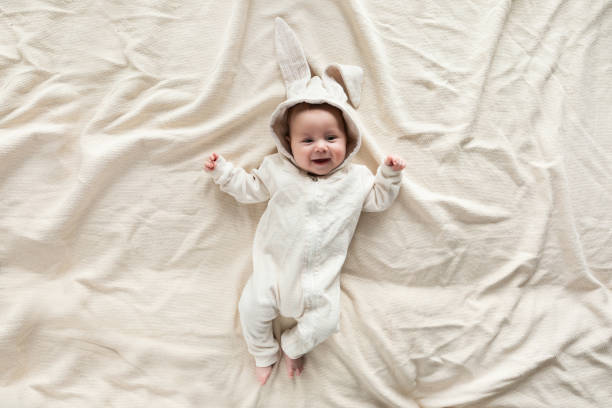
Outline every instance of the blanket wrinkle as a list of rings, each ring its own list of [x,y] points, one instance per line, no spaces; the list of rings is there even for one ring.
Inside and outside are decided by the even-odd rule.
[[[367,375],[363,372],[352,372],[356,379],[360,385],[360,389],[367,390],[372,393],[378,405],[382,404],[386,406],[394,406],[419,407],[418,404],[406,395],[414,386],[414,376],[412,367],[408,365],[407,373],[409,377],[407,379],[404,374],[399,374],[402,380],[401,385],[398,389],[390,389],[379,386],[384,377],[373,375]],[[342,347],[334,347],[334,351],[340,356],[342,361],[347,362],[347,364],[357,356],[360,360],[365,357],[366,359],[361,363],[368,365],[367,355],[364,356],[355,350],[346,349]]]
[[[472,200],[448,196],[429,190],[410,181],[406,181],[402,184],[409,190],[409,194],[413,196],[418,196],[430,204],[438,204],[435,208],[443,211],[438,213],[446,219],[454,220],[467,224],[486,224],[500,222],[510,218],[512,214],[504,208],[492,205],[488,205]]]
[[[494,256],[494,258],[506,260],[499,267],[480,282],[480,286],[481,294],[493,291],[504,285],[516,287],[521,287],[530,283],[534,275],[535,271],[534,265],[537,258],[537,254],[516,251],[511,258],[504,257],[502,252],[501,256]]]
[[[476,157],[490,157],[484,164],[498,170],[496,175],[500,178],[506,176],[517,186],[521,186],[527,184],[527,173],[523,171],[518,161],[519,157],[513,149],[509,140],[503,133],[498,133],[498,139],[501,139],[501,143],[498,141],[472,140],[462,143],[462,153],[469,152]]]
[[[90,339],[78,338],[68,336],[64,338],[69,341],[71,340],[77,343],[74,347],[79,347],[78,344],[84,344],[94,346],[94,348],[86,348],[85,351],[90,352],[107,354],[109,353],[117,357],[133,369],[143,375],[147,375],[147,373],[141,368],[129,361],[118,349],[105,344],[100,343]]]
[[[358,0],[352,0],[351,5],[353,16],[347,21],[351,21],[352,32],[355,36],[364,63],[360,65],[371,78],[376,87],[371,87],[367,90],[374,93],[375,103],[380,104],[391,104],[398,107],[386,112],[386,119],[402,126],[402,133],[407,133],[410,128],[406,119],[399,108],[400,95],[391,81],[395,82],[395,76],[392,72],[392,65],[389,50],[379,36],[367,10],[362,2]],[[364,137],[363,152],[369,138],[367,131]],[[370,85],[366,83],[364,87]]]

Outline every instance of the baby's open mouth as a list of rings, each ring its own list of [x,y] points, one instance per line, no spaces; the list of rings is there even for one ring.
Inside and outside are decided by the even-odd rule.
[[[313,159],[312,161],[316,163],[317,164],[324,164],[331,160],[332,159],[326,158],[322,159]]]

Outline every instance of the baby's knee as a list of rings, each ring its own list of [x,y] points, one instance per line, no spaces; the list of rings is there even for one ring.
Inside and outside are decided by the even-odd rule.
[[[272,299],[265,298],[262,296],[254,296],[250,291],[243,291],[239,301],[238,308],[241,320],[268,320],[272,319],[276,316],[274,304]]]
[[[319,320],[319,324],[317,330],[322,341],[335,333],[339,331],[339,313],[331,313]]]

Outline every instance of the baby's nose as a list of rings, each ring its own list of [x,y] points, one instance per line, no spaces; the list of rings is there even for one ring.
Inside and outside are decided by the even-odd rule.
[[[325,151],[327,148],[327,144],[322,140],[318,140],[315,145],[315,149],[318,151]]]

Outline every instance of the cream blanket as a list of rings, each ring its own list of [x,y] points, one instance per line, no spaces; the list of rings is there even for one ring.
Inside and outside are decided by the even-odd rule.
[[[0,2],[0,407],[606,407],[612,400],[612,115],[612,7],[610,1],[369,1],[140,1],[4,0]],[[264,387],[257,385],[236,314],[239,294],[251,272],[251,248],[254,231],[265,204],[243,205],[221,192],[201,169],[208,152],[216,151],[249,171],[275,149],[267,124],[272,111],[284,97],[284,86],[273,54],[274,17],[282,16],[297,32],[315,74],[332,61],[364,67],[364,86],[359,113],[368,133],[356,161],[375,170],[384,153],[395,153],[409,160],[400,194],[390,211],[362,215],[343,270],[340,331],[307,355],[304,375],[292,381],[279,366]]]

